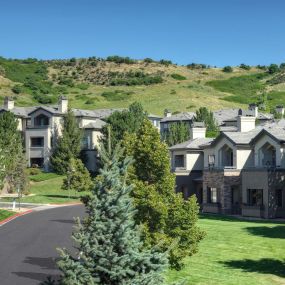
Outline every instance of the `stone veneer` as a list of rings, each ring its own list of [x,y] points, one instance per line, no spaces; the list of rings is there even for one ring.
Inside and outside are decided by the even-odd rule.
[[[203,175],[203,204],[205,205],[203,208],[205,212],[207,212],[208,194],[208,187],[218,188],[219,213],[228,214],[232,214],[232,186],[241,186],[241,172],[238,170],[218,170],[214,169],[212,170],[204,170]],[[213,206],[209,205],[209,210]]]

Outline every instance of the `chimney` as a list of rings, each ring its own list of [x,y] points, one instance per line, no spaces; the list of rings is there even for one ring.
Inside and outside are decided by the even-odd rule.
[[[207,137],[206,136],[206,128],[203,122],[196,122],[192,123],[192,124],[190,128],[190,139],[203,138]]]
[[[171,117],[172,114],[170,110],[166,109],[165,108],[164,115],[166,117]]]
[[[257,117],[258,117],[258,106],[254,103],[250,104],[249,105],[248,110],[252,112],[252,116]]]
[[[252,116],[238,116],[237,119],[237,123],[238,131],[241,132],[247,132],[252,130],[255,129],[255,124],[256,118]]]
[[[281,114],[283,117],[284,113],[284,106],[283,105],[279,105],[277,106],[276,106],[275,110],[277,114]]]
[[[58,108],[61,113],[67,113],[68,109],[68,99],[66,97],[62,96],[60,96],[59,101]]]
[[[12,97],[10,97],[6,96],[4,99],[4,109],[6,110],[10,110],[14,109],[14,101]]]

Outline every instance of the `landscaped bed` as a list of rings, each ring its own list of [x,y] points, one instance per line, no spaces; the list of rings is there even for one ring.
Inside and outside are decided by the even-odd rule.
[[[1,209],[0,210],[0,222],[11,216],[15,214],[14,212],[13,214],[13,212]]]
[[[170,281],[176,281],[185,278],[187,281],[185,285],[191,284],[220,285],[261,285],[285,284],[285,223],[278,222],[254,221],[248,221],[219,216],[204,215],[200,217],[199,225],[208,233],[206,237],[200,244],[199,253],[192,257],[187,259],[185,268],[181,272],[174,271],[170,271],[168,275]]]

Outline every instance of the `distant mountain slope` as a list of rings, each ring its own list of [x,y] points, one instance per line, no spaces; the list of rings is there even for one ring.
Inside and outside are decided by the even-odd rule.
[[[54,104],[58,96],[63,93],[69,98],[72,107],[88,109],[101,108],[117,108],[126,107],[133,101],[141,102],[148,112],[162,115],[165,108],[170,109],[174,112],[183,111],[193,111],[201,106],[205,106],[213,110],[224,108],[243,107],[248,103],[255,102],[262,104],[268,110],[277,104],[285,103],[285,80],[282,72],[272,75],[267,74],[264,70],[253,68],[247,70],[240,68],[234,68],[233,72],[227,73],[218,68],[210,68],[194,65],[188,67],[176,65],[166,60],[155,62],[150,59],[142,60],[135,60],[116,56],[103,59],[93,57],[80,59],[40,61],[35,59],[17,60],[0,58],[0,98],[7,96],[14,96],[18,105]]]

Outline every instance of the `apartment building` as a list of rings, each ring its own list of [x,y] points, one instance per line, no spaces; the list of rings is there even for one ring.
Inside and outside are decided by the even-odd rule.
[[[6,97],[4,100],[4,106],[0,109],[0,113],[7,111],[14,113],[19,123],[18,126],[18,130],[22,132],[24,141],[25,151],[28,167],[36,166],[48,171],[50,170],[50,157],[58,139],[62,133],[63,122],[64,116],[67,112],[68,108],[68,99],[62,95],[59,99],[58,105],[54,106],[17,107],[16,107],[12,98]],[[100,109],[92,110],[72,109],[79,126],[83,131],[82,150],[85,154],[86,162],[86,167],[91,171],[96,171],[97,165],[97,150],[99,143],[102,128],[106,124],[104,120],[115,111],[122,111],[118,109]],[[160,123],[160,117],[155,115],[149,115],[149,118],[153,125],[159,129]]]
[[[185,198],[196,193],[203,212],[229,214],[234,214],[251,217],[272,218],[285,217],[285,120],[274,121],[263,125],[255,126],[256,117],[238,115],[237,120],[237,131],[222,131],[216,139],[205,138],[206,128],[193,125],[190,140],[170,148],[172,165],[172,170],[176,174],[177,190],[183,192]]]

